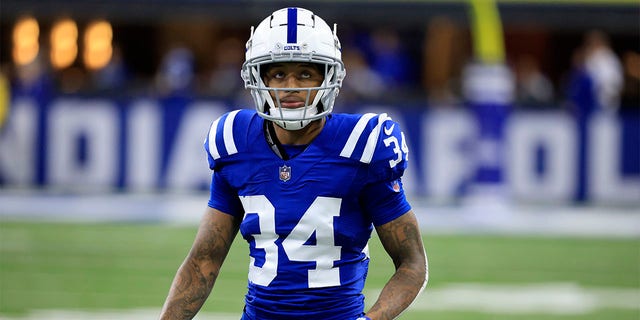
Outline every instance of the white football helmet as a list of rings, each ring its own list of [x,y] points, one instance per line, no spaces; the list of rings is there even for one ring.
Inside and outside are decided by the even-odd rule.
[[[323,117],[332,112],[333,106],[346,73],[341,57],[341,46],[336,34],[336,25],[332,30],[322,18],[303,8],[284,8],[274,12],[260,23],[257,28],[251,28],[251,34],[246,46],[246,60],[242,66],[241,75],[246,88],[250,89],[258,114],[265,119],[272,121],[281,127],[288,130],[298,130],[303,128],[312,121]],[[303,88],[275,88],[266,86],[261,77],[261,71],[265,70],[263,66],[277,62],[308,62],[324,66],[324,81],[319,87]],[[277,93],[275,102],[269,92],[292,91],[307,91],[305,106],[293,109],[282,108]],[[309,101],[313,90],[318,91],[313,101]]]

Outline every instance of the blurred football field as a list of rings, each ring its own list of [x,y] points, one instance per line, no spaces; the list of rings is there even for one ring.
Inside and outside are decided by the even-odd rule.
[[[399,319],[490,319],[495,320],[518,319],[544,320],[551,319],[640,319],[640,245],[637,237],[536,236],[499,234],[458,234],[425,232],[424,239],[430,262],[430,281],[422,295]],[[190,248],[197,225],[153,222],[54,222],[18,221],[6,218],[0,221],[0,319],[156,319],[175,272]],[[245,294],[248,262],[246,244],[238,237],[218,279],[214,290],[197,319],[239,319]],[[374,235],[370,244],[372,261],[365,291],[369,305],[391,274],[393,266]]]

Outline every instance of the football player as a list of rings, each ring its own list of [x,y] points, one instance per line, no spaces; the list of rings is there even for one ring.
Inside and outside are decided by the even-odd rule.
[[[227,113],[212,123],[205,144],[209,166],[213,170],[209,203],[191,250],[175,276],[162,311],[161,319],[191,319],[203,305],[213,286],[234,238],[239,230],[249,247],[248,289],[242,319],[320,319],[324,320],[393,319],[406,309],[425,286],[427,279],[427,260],[416,218],[403,192],[401,178],[407,166],[408,149],[400,126],[385,114],[352,115],[331,113],[345,74],[336,27],[330,28],[322,18],[303,8],[284,8],[271,14],[252,31],[246,47],[246,60],[240,73],[255,102],[255,110],[238,110]],[[368,269],[369,259],[367,244],[374,228],[395,266],[395,272],[386,284],[374,305],[365,314],[363,289]]]

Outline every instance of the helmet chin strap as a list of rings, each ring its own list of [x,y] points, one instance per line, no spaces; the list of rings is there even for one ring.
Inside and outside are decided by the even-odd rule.
[[[293,109],[279,108],[274,107],[269,109],[270,114],[274,116],[279,116],[283,119],[302,119],[300,120],[273,120],[273,122],[284,129],[289,130],[299,130],[307,126],[312,120],[306,118],[313,116],[317,114],[315,111],[315,106],[305,106],[303,107]]]
[[[324,90],[319,90],[311,104],[308,104],[311,91],[307,91],[307,98],[305,102],[305,106],[297,108],[282,108],[279,98],[276,97],[275,103],[270,95],[265,108],[269,107],[269,116],[280,119],[270,119],[275,123],[284,129],[293,131],[302,129],[318,118],[316,117],[319,113],[319,109],[322,104],[321,100],[324,95]]]

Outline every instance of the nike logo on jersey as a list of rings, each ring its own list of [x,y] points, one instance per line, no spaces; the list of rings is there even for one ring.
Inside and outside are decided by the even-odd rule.
[[[394,123],[387,129],[388,128],[384,128],[384,133],[387,135],[391,135],[395,126],[395,123]]]

